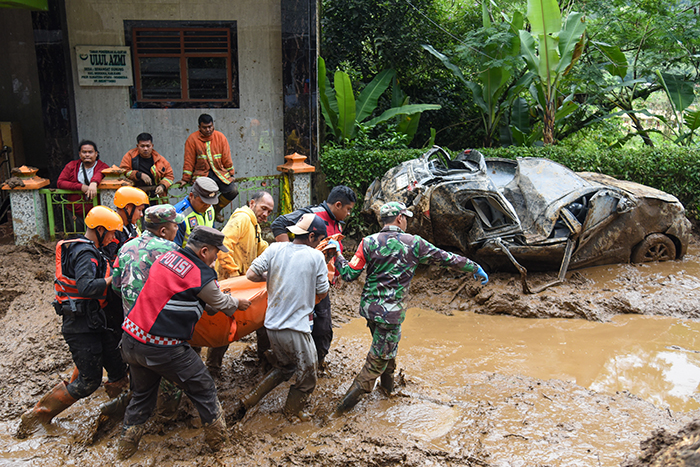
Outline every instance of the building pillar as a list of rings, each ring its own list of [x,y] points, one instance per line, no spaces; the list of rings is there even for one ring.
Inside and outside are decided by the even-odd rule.
[[[289,178],[291,190],[292,211],[311,205],[311,176],[315,171],[315,167],[304,162],[307,157],[297,153],[285,156],[286,162],[284,164],[277,166],[277,170],[286,173]]]
[[[112,167],[102,170],[104,177],[102,181],[98,186],[100,200],[100,204],[111,208],[116,211],[116,207],[114,203],[114,199],[116,191],[123,186],[133,186],[133,183],[129,180],[124,178],[123,174],[127,171],[113,165]]]
[[[12,170],[13,177],[7,180],[2,186],[2,190],[9,190],[10,194],[11,211],[15,243],[17,245],[25,245],[34,239],[47,241],[49,237],[46,197],[38,191],[49,184],[50,180],[35,176],[39,169],[32,167],[22,166]]]

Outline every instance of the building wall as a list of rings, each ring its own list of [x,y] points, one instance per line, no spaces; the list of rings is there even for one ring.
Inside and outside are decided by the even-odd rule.
[[[154,136],[154,148],[171,162],[177,180],[182,174],[184,142],[189,134],[197,130],[197,118],[203,112],[213,116],[216,129],[224,133],[229,140],[237,176],[242,177],[277,173],[276,166],[284,162],[283,125],[283,102],[280,0],[165,0],[155,1],[103,0],[66,0],[66,7],[79,139],[91,139],[97,143],[103,162],[118,165],[123,155],[136,145],[136,136],[143,131]],[[240,109],[130,109],[129,87],[82,87],[78,84],[75,45],[125,45],[123,20],[204,21],[237,21]]]

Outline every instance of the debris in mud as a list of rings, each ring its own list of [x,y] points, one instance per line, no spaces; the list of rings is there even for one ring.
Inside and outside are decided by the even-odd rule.
[[[667,430],[642,446],[644,462],[627,466],[638,467],[684,458],[687,467],[694,458],[685,455],[696,446],[688,440],[699,433],[700,421],[672,434],[699,414],[671,414],[629,394],[603,394],[566,381],[546,380],[464,370],[465,385],[447,391],[441,380],[421,374],[399,355],[399,393],[387,398],[376,391],[365,398],[357,409],[339,420],[328,417],[360,367],[370,341],[369,332],[359,341],[334,341],[328,358],[329,372],[320,378],[309,404],[314,417],[312,422],[292,424],[280,413],[288,385],[283,385],[241,422],[228,424],[232,443],[217,455],[202,446],[198,413],[186,397],[175,417],[153,416],[134,463],[142,465],[212,465],[269,466],[282,464],[324,466],[408,465],[406,466],[566,465],[558,459],[577,459],[578,465],[619,465],[624,453],[631,451],[657,427]],[[119,423],[106,423],[88,435],[84,427],[95,427],[98,406],[108,399],[102,389],[59,415],[50,430],[22,444],[10,436],[19,416],[56,382],[69,376],[73,363],[60,333],[60,319],[51,308],[54,259],[52,245],[23,248],[0,244],[0,306],[6,307],[0,313],[0,376],[3,398],[0,404],[0,453],[0,463],[35,457],[48,465],[114,465],[114,449],[121,427]],[[410,289],[408,306],[434,310],[444,315],[503,314],[532,318],[572,318],[603,322],[622,312],[700,319],[700,268],[693,270],[699,258],[693,249],[684,261],[644,267],[620,266],[571,272],[565,285],[529,297],[521,294],[517,275],[497,272],[486,287],[474,284],[465,276],[422,267]],[[253,337],[229,348],[217,387],[225,413],[231,413],[235,401],[262,378],[263,372],[257,361]],[[331,293],[335,327],[358,317],[359,298],[363,283],[342,283]],[[444,417],[444,430],[437,436],[427,428],[437,417]],[[590,445],[607,436],[605,444],[616,445],[592,454]],[[552,276],[532,274],[533,280],[544,283]],[[435,352],[458,352],[464,350],[435,348]],[[670,454],[673,443],[681,447]],[[597,464],[595,453],[604,460]]]
[[[641,442],[640,446],[642,453],[636,459],[629,459],[622,463],[620,467],[647,467],[651,466],[684,467],[693,467],[700,466],[700,420],[694,420],[675,434],[669,433],[666,429],[662,428],[654,431],[651,437]]]

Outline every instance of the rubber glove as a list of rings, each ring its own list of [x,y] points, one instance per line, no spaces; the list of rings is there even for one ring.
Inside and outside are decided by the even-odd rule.
[[[329,246],[336,249],[337,253],[341,251],[339,242],[336,240],[332,239],[328,241],[328,246]]]
[[[481,281],[482,286],[483,285],[487,284],[489,280],[488,276],[481,266],[477,264],[477,269],[474,273],[474,279],[478,280],[479,278],[483,278]]]

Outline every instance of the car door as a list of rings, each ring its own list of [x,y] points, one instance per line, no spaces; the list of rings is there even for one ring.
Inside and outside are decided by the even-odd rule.
[[[583,224],[576,251],[578,251],[584,246],[606,229],[607,226],[621,215],[628,212],[634,207],[635,203],[633,199],[621,192],[609,189],[602,189],[590,197],[587,215]],[[601,248],[612,240],[612,237],[610,241],[601,244]]]

